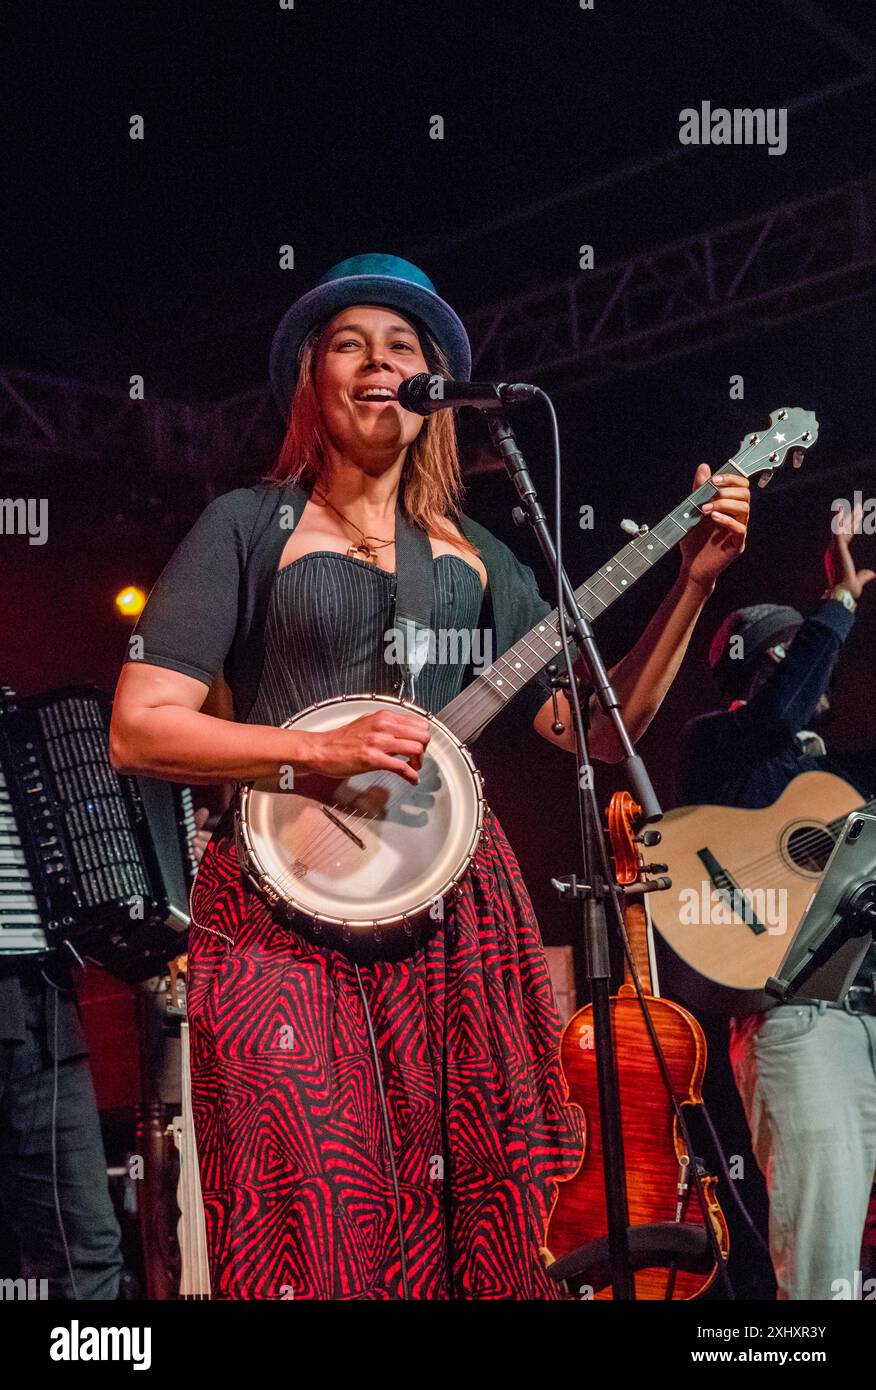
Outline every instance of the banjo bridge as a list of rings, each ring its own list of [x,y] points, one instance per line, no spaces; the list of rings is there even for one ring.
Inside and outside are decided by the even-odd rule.
[[[336,815],[326,806],[323,804],[321,808],[323,812],[332,823],[345,834],[362,850],[366,848],[365,843]]]

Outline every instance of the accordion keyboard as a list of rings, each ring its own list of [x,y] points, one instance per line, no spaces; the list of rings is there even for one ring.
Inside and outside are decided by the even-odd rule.
[[[26,860],[21,836],[13,810],[11,799],[4,775],[0,769],[0,952],[32,952],[46,950],[47,940],[41,925],[39,909]]]

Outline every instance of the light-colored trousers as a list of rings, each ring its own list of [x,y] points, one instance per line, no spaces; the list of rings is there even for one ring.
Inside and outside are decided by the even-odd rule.
[[[770,1199],[769,1244],[780,1300],[824,1300],[861,1296],[861,1243],[876,1166],[876,1019],[816,1004],[781,1004],[771,1011],[731,1023],[730,1061],[749,1124],[754,1155],[765,1177]]]

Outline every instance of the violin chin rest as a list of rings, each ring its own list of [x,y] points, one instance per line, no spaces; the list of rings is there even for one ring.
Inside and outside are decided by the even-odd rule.
[[[632,1272],[648,1268],[676,1267],[679,1271],[707,1274],[714,1264],[714,1253],[705,1227],[697,1224],[668,1222],[627,1228]],[[548,1265],[547,1272],[552,1279],[559,1282],[574,1278],[582,1278],[597,1290],[611,1283],[611,1270],[608,1236],[586,1243]]]

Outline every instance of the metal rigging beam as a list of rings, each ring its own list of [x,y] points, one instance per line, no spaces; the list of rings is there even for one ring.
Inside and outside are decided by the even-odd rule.
[[[552,385],[593,383],[690,352],[703,350],[874,292],[872,271],[876,261],[874,226],[875,180],[868,177],[631,257],[603,269],[589,270],[468,315],[467,322],[477,348],[476,373],[480,378],[551,378]]]
[[[531,378],[549,383],[552,390],[592,384],[687,353],[703,350],[874,292],[876,179],[868,178],[773,209],[512,298],[468,315],[478,376],[503,380]],[[201,476],[208,494],[251,466],[251,459],[273,457],[281,437],[280,422],[268,389],[257,389],[208,404],[190,404],[161,399],[134,400],[85,384],[10,369],[0,370],[0,469],[40,467],[60,458],[88,460],[160,474]]]

